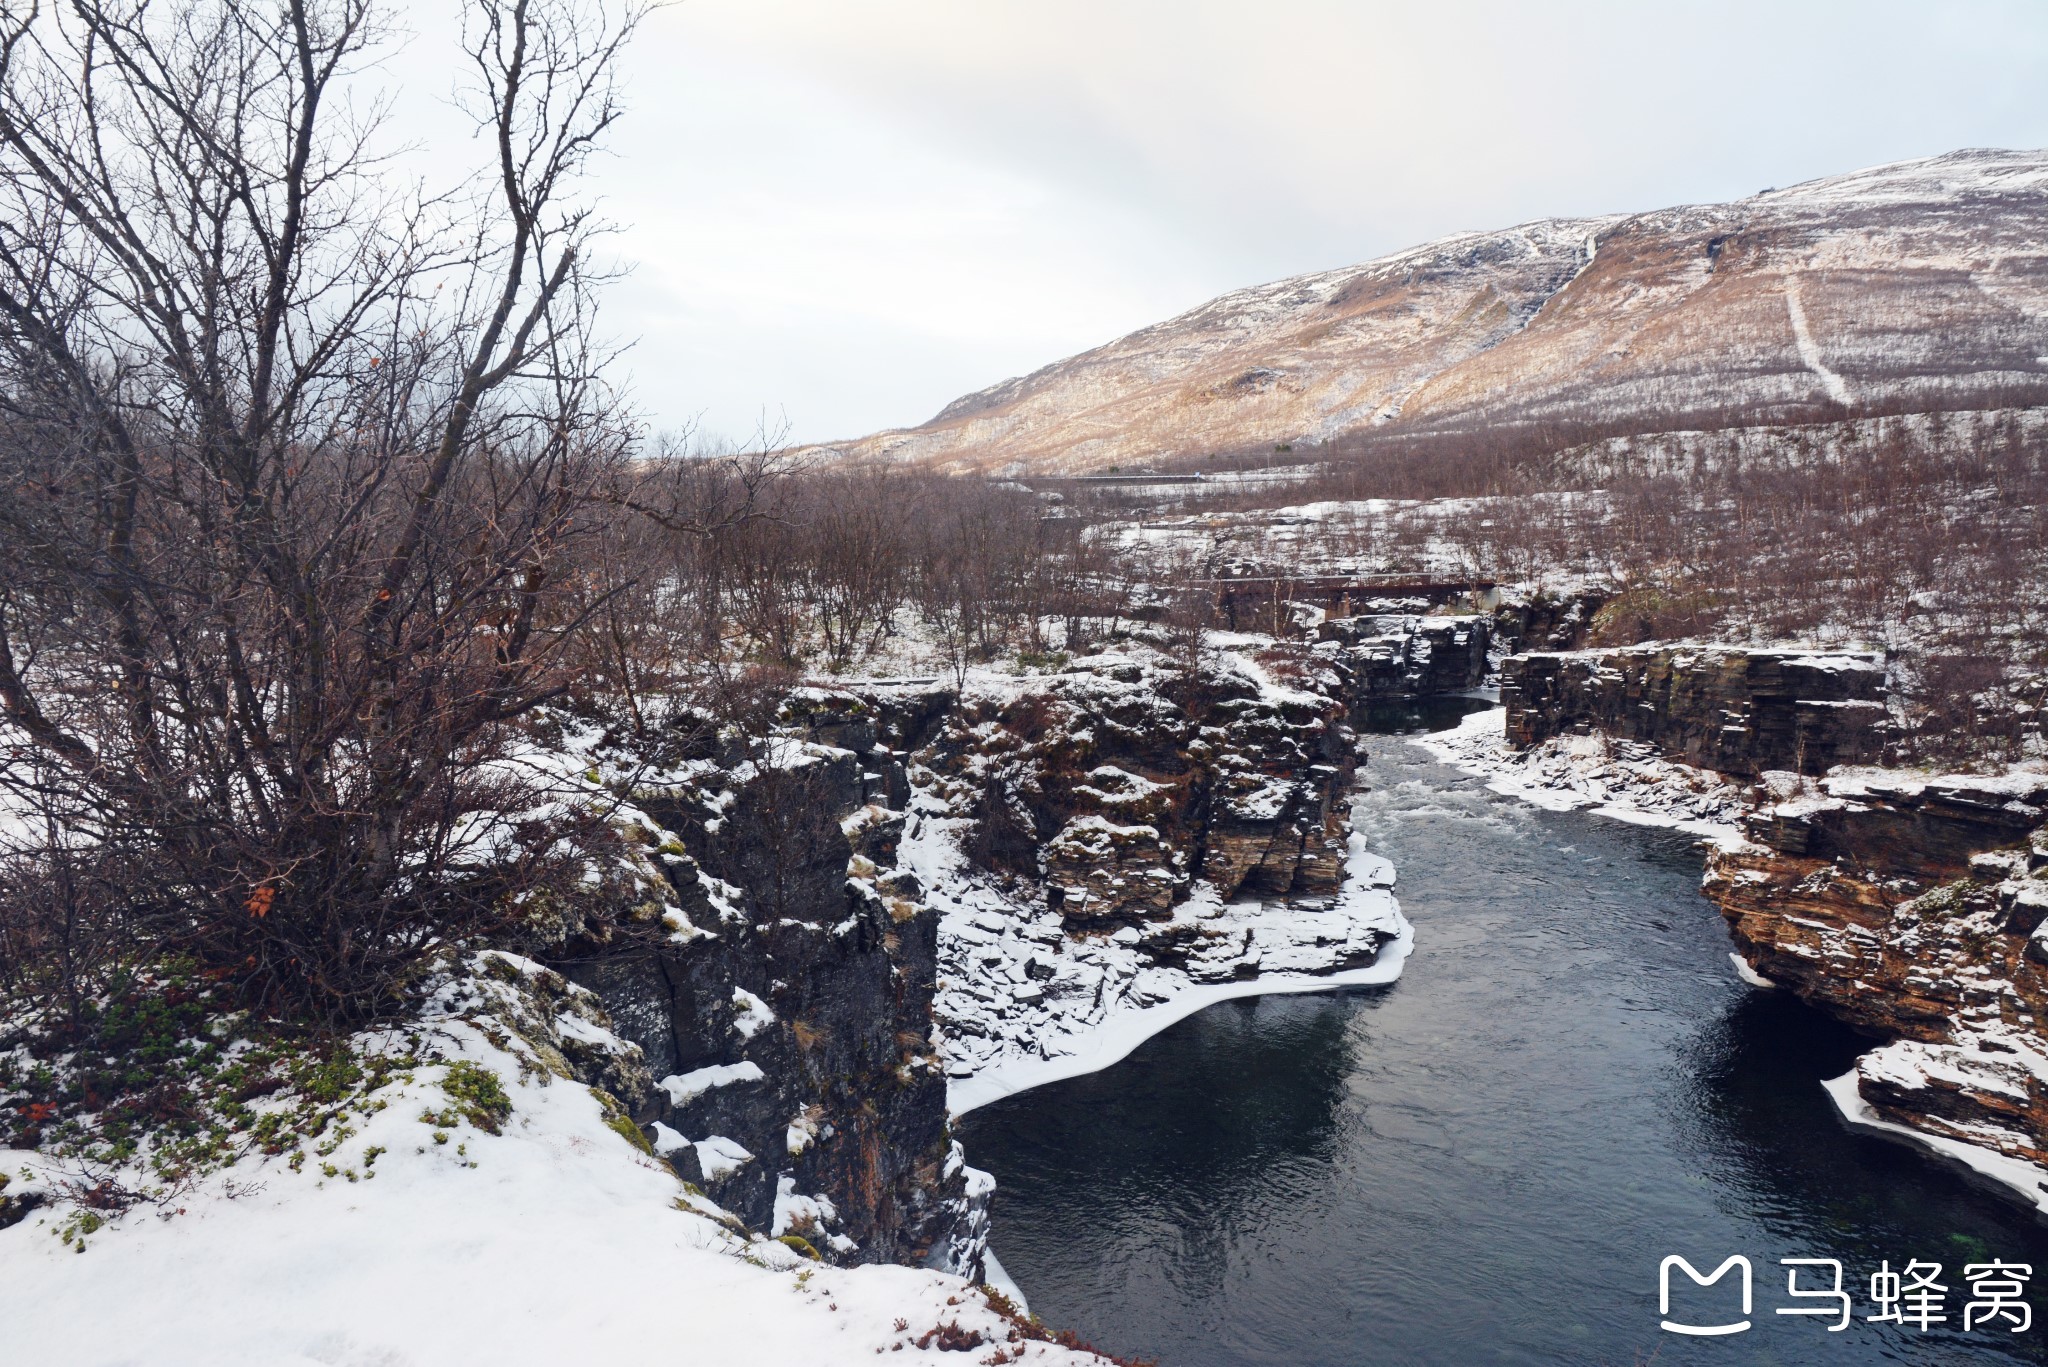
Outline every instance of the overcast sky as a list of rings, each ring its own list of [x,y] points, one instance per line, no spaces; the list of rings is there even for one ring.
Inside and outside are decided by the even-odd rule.
[[[954,397],[1154,322],[1232,288],[1368,259],[1443,234],[1528,220],[1725,199],[1813,177],[1970,146],[2048,147],[2048,6],[2042,0],[1891,2],[1454,0],[687,0],[650,18],[626,72],[631,109],[598,176],[633,276],[607,302],[612,329],[638,341],[628,360],[635,397],[658,425],[700,417],[706,429],[743,438],[763,412],[786,416],[799,441],[923,422]],[[438,39],[424,30],[405,56],[408,81],[431,85]]]

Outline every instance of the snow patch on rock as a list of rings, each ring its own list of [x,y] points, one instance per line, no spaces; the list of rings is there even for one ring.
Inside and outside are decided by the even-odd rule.
[[[2005,1188],[2044,1215],[2048,1215],[2048,1169],[1986,1148],[1883,1119],[1862,1097],[1858,1088],[1860,1065],[1838,1077],[1824,1080],[1821,1085],[1849,1127],[1871,1132],[1911,1145],[1998,1187]]]
[[[1519,752],[1508,743],[1504,732],[1505,708],[1473,713],[1449,730],[1411,738],[1415,744],[1462,772],[1486,779],[1489,789],[1551,811],[1589,809],[1598,815],[1635,824],[1674,828],[1720,842],[1741,841],[1739,822],[1749,803],[1745,787],[1737,781],[1700,769],[1662,759],[1649,745],[1598,735],[1564,735]]]

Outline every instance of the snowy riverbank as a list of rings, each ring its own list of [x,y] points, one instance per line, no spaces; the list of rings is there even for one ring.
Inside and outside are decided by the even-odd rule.
[[[1511,747],[1504,736],[1504,708],[1471,713],[1449,730],[1409,738],[1417,745],[1462,772],[1486,779],[1489,789],[1550,810],[1592,810],[1595,814],[1635,824],[1673,828],[1716,841],[1740,839],[1738,822],[1749,801],[1744,785],[1720,775],[1662,759],[1651,746],[1596,734],[1558,736],[1521,752]]]
[[[1112,1066],[1146,1040],[1210,1004],[1251,995],[1310,992],[1387,983],[1397,979],[1414,937],[1392,892],[1396,872],[1354,832],[1349,838],[1343,886],[1333,898],[1224,902],[1204,884],[1166,920],[1104,934],[1072,935],[1057,914],[1019,908],[993,880],[975,875],[958,849],[959,820],[927,813],[905,842],[905,861],[919,872],[929,902],[942,911],[938,1044],[949,1071],[949,1108],[956,1117],[1004,1096]]]
[[[2007,1196],[2014,1196],[2043,1216],[2048,1216],[2048,1168],[2006,1155],[1992,1149],[1885,1120],[1862,1098],[1858,1088],[1858,1067],[1821,1084],[1840,1115],[1848,1126],[1900,1142],[1927,1154]]]
[[[1397,939],[1388,943],[1371,966],[1319,975],[1275,974],[1228,984],[1190,984],[1156,1006],[1134,1006],[1114,1013],[1071,1039],[1072,1052],[1044,1058],[1014,1053],[975,1073],[953,1081],[949,1088],[949,1108],[956,1117],[999,1099],[1043,1085],[1099,1071],[1120,1062],[1144,1042],[1199,1011],[1220,1002],[1252,996],[1307,993],[1386,984],[1397,979],[1413,943],[1413,931],[1405,923]]]

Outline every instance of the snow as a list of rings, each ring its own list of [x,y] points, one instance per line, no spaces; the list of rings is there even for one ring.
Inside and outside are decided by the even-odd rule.
[[[2016,1195],[2039,1212],[2048,1216],[2048,1168],[1957,1140],[1885,1120],[1862,1098],[1857,1086],[1858,1069],[1854,1068],[1821,1084],[1842,1117],[1851,1128],[1866,1130],[1912,1145]]]
[[[1748,800],[1741,784],[1711,772],[1661,759],[1650,746],[1601,736],[1559,736],[1520,752],[1506,742],[1504,707],[1468,714],[1454,729],[1411,738],[1415,744],[1463,772],[1486,779],[1488,789],[1553,811],[1590,810],[1596,815],[1633,824],[1672,828],[1731,846],[1744,840],[1738,825]]]
[[[1756,971],[1739,953],[1731,951],[1729,957],[1740,980],[1751,986],[1766,989],[1776,989],[1779,985]]]
[[[756,1033],[776,1019],[774,1013],[761,998],[743,988],[735,987],[732,996],[734,1011],[734,1027],[743,1037],[751,1039]]]
[[[1382,949],[1378,959],[1367,967],[1321,975],[1277,974],[1239,982],[1183,986],[1165,1003],[1115,1013],[1081,1038],[1070,1053],[1056,1058],[1015,1058],[949,1084],[949,1107],[955,1118],[1001,1098],[1047,1084],[1103,1070],[1123,1060],[1148,1039],[1208,1006],[1243,997],[1329,991],[1350,987],[1383,985],[1395,981],[1413,944],[1413,930],[1404,920],[1402,932]]]
[[[992,1248],[984,1252],[985,1283],[1007,1297],[1021,1313],[1030,1314],[1028,1301],[1022,1289],[1006,1271]]]
[[[779,1178],[771,1233],[778,1236],[789,1233],[799,1228],[814,1228],[826,1221],[836,1219],[837,1213],[833,1203],[823,1195],[805,1196],[795,1192],[795,1178],[785,1175]]]
[[[419,1112],[439,1095],[426,1078],[399,1088],[328,1161],[366,1175],[352,1182],[253,1158],[159,1211],[136,1208],[93,1235],[84,1254],[60,1243],[43,1211],[0,1235],[7,1362],[166,1367],[554,1367],[567,1363],[678,1358],[699,1367],[756,1367],[763,1363],[869,1364],[887,1350],[892,1360],[962,1361],[915,1345],[914,1336],[945,1321],[1001,1339],[1008,1330],[959,1277],[891,1265],[838,1269],[813,1263],[771,1239],[733,1234],[714,1205],[685,1193],[674,1172],[609,1130],[593,1094],[571,1081],[528,1073],[471,1025],[449,1024],[446,1047],[498,1073],[514,1108],[501,1136],[461,1127],[448,1145],[433,1145]],[[1086,1355],[1036,1342],[1022,1347],[1030,1364],[1086,1362]],[[36,1153],[0,1150],[0,1168],[16,1175],[43,1162]],[[386,1150],[370,1170],[369,1146]]]
[[[1200,981],[1187,970],[1153,965],[1138,947],[1145,933],[1125,926],[1102,945],[1078,947],[1069,958],[1053,919],[1034,927],[1037,938],[1012,937],[1009,944],[983,931],[978,940],[983,964],[1001,965],[1008,956],[1059,960],[1055,983],[1077,979],[1084,990],[1051,1001],[1021,972],[1005,992],[1001,968],[980,975],[976,987],[998,986],[985,1003],[975,993],[941,992],[940,1013],[984,1033],[963,1037],[949,1030],[943,1041],[949,1064],[948,1105],[956,1117],[1009,1094],[1109,1068],[1156,1034],[1212,1004],[1250,996],[1313,992],[1389,984],[1399,976],[1414,935],[1391,892],[1393,868],[1351,834],[1343,889],[1328,906],[1246,903],[1225,905],[1205,883],[1169,924],[1229,927],[1222,939],[1236,954],[1200,968],[1222,981]],[[1351,968],[1334,967],[1368,954],[1372,962]],[[963,921],[950,917],[941,927],[958,935]],[[982,1047],[970,1057],[961,1052],[967,1043]]]
[[[1852,403],[1851,394],[1842,376],[1826,365],[1808,323],[1800,295],[1799,286],[1796,279],[1787,283],[1784,297],[1798,355],[1802,363],[1820,379],[1827,394],[1835,402],[1846,406]]]
[[[656,1085],[669,1094],[672,1105],[681,1106],[710,1090],[726,1086],[763,1080],[764,1074],[759,1065],[751,1061],[743,1061],[735,1064],[711,1066],[661,1079]]]
[[[1923,772],[1872,767],[1844,767],[1831,771],[1822,782],[1829,796],[1840,799],[1916,797],[1930,790],[1942,795],[1969,793],[1993,794],[2024,803],[2048,802],[2048,767],[2037,761],[2027,761],[2000,772],[1986,774]]]
[[[2048,187],[2048,165],[2040,151],[2011,151],[1999,149],[1965,149],[1930,158],[1882,165],[1765,192],[1754,198],[1816,208],[1847,204],[1866,205],[1949,201],[1966,194],[2037,192]]]
[[[720,1181],[754,1159],[754,1155],[735,1141],[722,1136],[709,1136],[696,1142],[694,1148],[706,1180],[714,1182]]]

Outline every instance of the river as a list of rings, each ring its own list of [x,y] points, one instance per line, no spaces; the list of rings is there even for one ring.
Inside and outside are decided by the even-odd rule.
[[[1104,1349],[1180,1367],[1347,1364],[1945,1363],[2048,1360],[2048,1322],[2014,1334],[2007,1319],[1964,1335],[1965,1263],[2028,1263],[2048,1284],[2048,1234],[2024,1212],[1900,1146],[1844,1129],[1817,1084],[1849,1067],[1860,1040],[1784,994],[1739,983],[1720,916],[1696,893],[1702,860],[1690,837],[1580,814],[1543,812],[1493,794],[1391,734],[1377,738],[1354,821],[1393,863],[1417,943],[1400,980],[1385,988],[1235,1001],[1207,1009],[1154,1038],[1112,1069],[1001,1100],[959,1122],[972,1161],[997,1175],[994,1248],[1039,1315]],[[1753,1327],[1721,1338],[1682,1337],[1659,1328],[1658,1265],[1676,1253],[1706,1273],[1735,1253],[1755,1267]],[[1925,1330],[1870,1322],[1869,1274],[1916,1260],[1941,1263],[1948,1324]],[[1778,1316],[1786,1296],[1783,1257],[1839,1259],[1856,1318],[1838,1333],[1824,1316]],[[1702,1291],[1677,1274],[1672,1318],[1715,1325],[1732,1320],[1736,1274]],[[1447,722],[1435,712],[1393,718],[1391,728]],[[1801,1286],[1827,1285],[1826,1269],[1810,1269]]]

